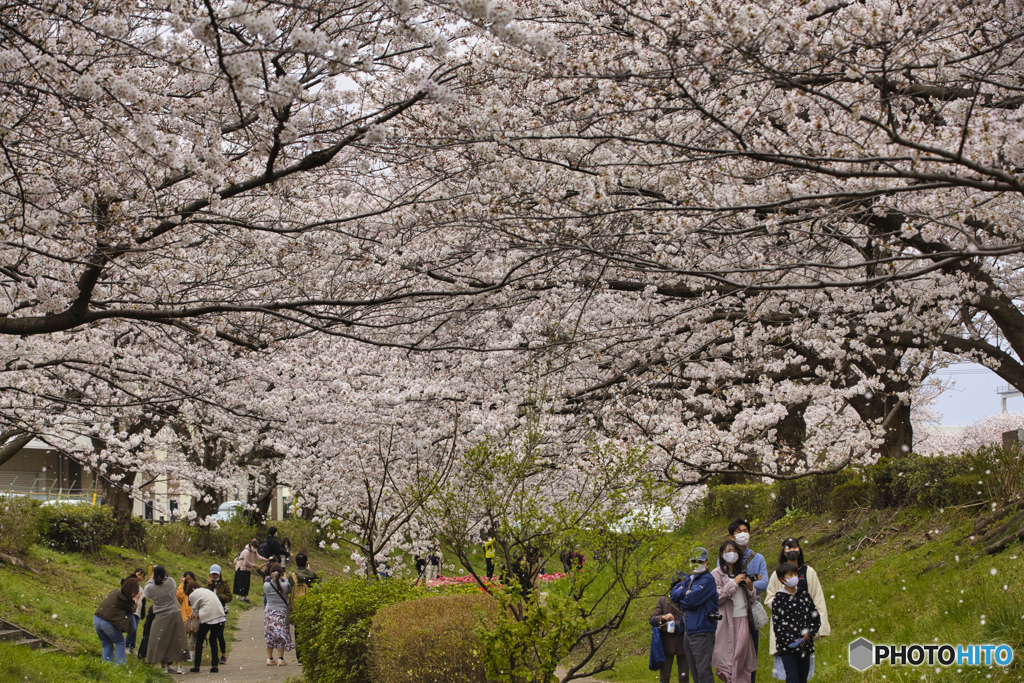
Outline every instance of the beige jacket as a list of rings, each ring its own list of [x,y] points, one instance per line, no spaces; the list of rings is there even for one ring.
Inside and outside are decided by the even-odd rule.
[[[808,565],[806,575],[809,593],[819,613],[821,621],[821,626],[818,632],[818,637],[830,635],[831,631],[827,611],[825,598],[817,575],[813,567]],[[773,571],[770,578],[764,603],[765,609],[770,609],[775,594],[784,587]],[[776,646],[774,630],[769,624],[770,640],[769,654],[773,656],[776,654]]]

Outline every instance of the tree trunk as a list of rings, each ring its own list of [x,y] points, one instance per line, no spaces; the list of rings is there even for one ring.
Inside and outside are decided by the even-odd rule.
[[[18,453],[34,438],[33,435],[22,435],[0,446],[0,466],[3,465]]]

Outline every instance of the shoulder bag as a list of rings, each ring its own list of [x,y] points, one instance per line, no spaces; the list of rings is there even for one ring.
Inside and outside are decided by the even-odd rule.
[[[769,619],[768,615],[762,603],[755,597],[752,599],[747,591],[743,587],[745,597],[747,601],[749,622],[752,630],[758,631],[768,623]]]
[[[198,633],[200,626],[200,622],[194,613],[187,618],[184,626],[186,635],[194,635]]]

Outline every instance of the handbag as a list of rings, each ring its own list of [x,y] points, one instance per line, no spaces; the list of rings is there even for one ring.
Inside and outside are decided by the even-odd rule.
[[[768,615],[764,607],[758,599],[751,600],[749,594],[744,591],[748,606],[748,610],[749,622],[753,630],[758,631],[768,623],[769,619]]]
[[[194,635],[198,633],[200,626],[200,622],[198,618],[193,614],[187,618],[185,625],[185,631],[186,635]]]
[[[660,631],[658,627],[652,627],[651,646],[650,650],[649,669],[653,671],[660,670],[662,665],[666,659]]]

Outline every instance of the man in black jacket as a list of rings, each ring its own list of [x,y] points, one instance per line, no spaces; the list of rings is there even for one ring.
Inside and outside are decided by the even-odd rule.
[[[277,557],[279,561],[289,555],[281,543],[277,538],[277,528],[272,526],[268,528],[268,534],[259,550],[260,556],[268,558]]]

